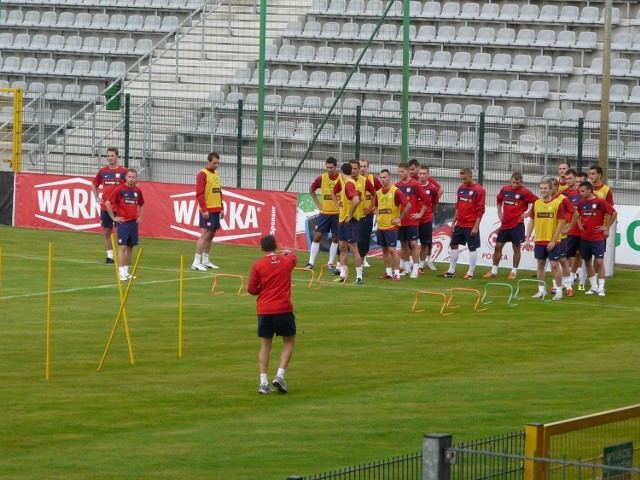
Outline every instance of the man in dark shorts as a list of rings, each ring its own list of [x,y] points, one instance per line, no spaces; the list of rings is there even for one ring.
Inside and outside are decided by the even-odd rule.
[[[459,245],[467,245],[469,252],[469,268],[463,279],[470,281],[473,277],[477,260],[477,250],[480,246],[480,223],[485,211],[486,192],[482,186],[473,179],[472,172],[470,168],[464,168],[459,171],[462,184],[457,188],[456,201],[456,208],[452,224],[452,233],[450,245],[450,262],[449,269],[438,277],[451,278],[455,276],[457,263],[459,255]]]
[[[137,171],[132,168],[128,169],[125,177],[126,183],[116,188],[110,195],[106,202],[107,211],[112,221],[117,224],[119,275],[121,281],[127,281],[131,279],[131,275],[128,272],[128,268],[131,263],[132,252],[134,246],[138,245],[138,225],[142,218],[144,203],[144,199],[141,190],[136,186],[137,180]]]
[[[268,377],[269,356],[274,335],[281,336],[283,340],[283,349],[281,353],[278,371],[272,382],[279,392],[284,393],[288,392],[285,376],[285,371],[291,358],[295,344],[296,326],[291,299],[291,274],[297,263],[296,255],[291,250],[283,250],[280,254],[276,253],[277,246],[275,237],[271,235],[266,235],[261,238],[261,249],[266,255],[255,262],[251,268],[247,290],[249,294],[258,295],[256,308],[258,317],[258,336],[261,342],[259,357],[260,381],[258,394],[270,394],[275,391],[269,386]]]

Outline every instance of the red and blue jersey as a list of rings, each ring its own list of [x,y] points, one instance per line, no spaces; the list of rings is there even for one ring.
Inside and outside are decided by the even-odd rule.
[[[577,209],[578,204],[584,199],[577,188],[574,189],[566,188],[561,192],[565,197],[565,201],[570,203],[570,205],[574,208],[567,212],[566,224],[570,224],[572,220],[574,210]],[[574,236],[580,236],[579,223],[580,222],[576,222],[573,227],[568,233],[567,235]]]
[[[456,226],[467,228],[474,228],[477,219],[481,219],[485,212],[486,196],[486,191],[478,182],[471,185],[462,185],[457,189],[456,214]]]
[[[112,192],[119,186],[125,183],[125,177],[128,169],[122,166],[117,166],[114,170],[108,166],[105,166],[98,171],[92,182],[95,187],[98,188],[102,185],[102,196],[103,202],[101,206],[101,210],[106,210],[106,206],[104,202],[108,199]]]
[[[401,226],[415,226],[419,225],[419,220],[412,220],[411,215],[419,213],[423,204],[427,205],[431,205],[431,198],[427,196],[420,182],[412,178],[407,181],[398,181],[395,185],[404,195],[411,205],[411,209],[401,222]]]
[[[500,229],[506,230],[511,229],[524,222],[522,215],[528,210],[529,206],[537,201],[538,197],[527,188],[522,186],[515,190],[510,184],[501,189],[497,196],[497,204],[502,206],[502,219]]]
[[[423,185],[423,188],[426,194],[430,198],[430,202],[427,204],[427,208],[422,216],[419,221],[420,225],[428,223],[432,221],[433,217],[433,213],[438,203],[439,199],[439,193],[441,186],[431,177],[429,177],[427,184]]]
[[[130,188],[125,183],[114,190],[111,195],[107,200],[112,204],[112,209],[117,212],[118,216],[124,218],[124,222],[133,221],[138,219],[138,210],[140,206],[144,205],[144,198],[141,190],[137,187]]]
[[[583,198],[578,204],[577,209],[580,215],[583,229],[580,233],[580,237],[585,240],[590,241],[605,240],[604,232],[598,231],[597,228],[604,226],[605,220],[605,215],[611,215],[616,211],[611,204],[598,197],[591,199],[587,199]]]

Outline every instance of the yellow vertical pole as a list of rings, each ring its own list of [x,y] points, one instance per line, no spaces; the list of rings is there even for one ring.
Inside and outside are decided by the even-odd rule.
[[[112,234],[111,237],[112,248],[114,253],[114,263],[116,276],[116,280],[118,284],[119,294],[120,301],[122,302],[123,296],[122,284],[120,280],[119,271],[118,273],[119,263],[117,251],[117,246],[115,242],[116,236]],[[135,363],[130,335],[129,331],[127,314],[126,313],[126,307],[123,311],[123,321],[130,359],[130,362],[133,366]]]
[[[2,300],[2,248],[0,245],[0,303]]]
[[[48,276],[47,299],[46,329],[46,350],[45,373],[45,378],[48,382],[50,375],[50,338],[51,308],[52,286],[52,243],[49,241],[48,258]]]
[[[133,282],[132,279],[128,281],[126,290],[120,304],[120,307],[117,315],[106,347],[100,362],[97,370],[99,371],[102,369],[112,342],[120,319],[125,309],[126,302],[128,298],[131,288]],[[140,249],[134,265],[132,273],[132,277],[134,277],[137,270],[138,264],[142,254],[143,250],[141,247]],[[130,352],[131,355],[131,349]]]
[[[13,149],[12,167],[13,171],[17,173],[21,172],[22,160],[23,121],[23,93],[22,89],[16,89],[14,93],[14,130],[12,151]]]
[[[183,343],[183,295],[184,273],[184,257],[182,254],[180,257],[180,265],[179,288],[179,321],[178,344],[178,355],[181,360],[183,353],[182,347]]]
[[[530,423],[525,426],[525,457],[531,457],[546,458],[546,453],[544,450],[544,436],[545,428],[543,424],[535,423]],[[524,460],[524,480],[544,480],[546,477],[546,463],[529,460]]]

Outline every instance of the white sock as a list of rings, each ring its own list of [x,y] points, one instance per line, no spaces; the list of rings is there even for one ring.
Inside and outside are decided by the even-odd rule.
[[[474,273],[477,261],[477,251],[472,251],[474,252],[469,252],[469,268],[468,273],[471,275],[475,274]]]
[[[585,285],[586,283],[587,275],[587,271],[585,262],[583,260],[582,265],[580,269],[579,280],[579,284],[581,285]]]
[[[332,242],[330,247],[329,258],[329,264],[333,264],[335,261],[337,255],[339,243],[334,243]]]
[[[363,278],[363,268],[361,265],[360,267],[356,267],[356,277],[359,278]]]
[[[417,264],[413,264],[412,268],[412,272],[413,274],[417,274],[418,272],[419,265]]]
[[[424,260],[420,260],[419,263],[419,268],[424,269],[425,260],[424,262]]]
[[[341,278],[345,278],[347,273],[347,269],[346,265],[344,266],[341,265],[340,268],[340,276]]]
[[[114,254],[113,250],[108,250],[106,251],[107,255],[107,258],[112,259],[114,259]]]
[[[570,288],[572,284],[570,276],[568,277],[563,277],[563,285],[567,287],[568,288]]]
[[[556,282],[555,278],[552,280],[553,284],[553,288],[556,289],[558,288],[558,286]]]
[[[492,265],[491,269],[491,273],[495,275],[497,275],[498,271],[498,266],[494,265]]]
[[[119,273],[121,276],[126,275],[126,267],[118,267]]]
[[[511,273],[514,273],[512,274],[517,275],[518,269],[519,268],[514,267],[513,269],[512,267]]]
[[[399,276],[400,275],[400,271],[401,270],[398,269],[394,270],[394,274],[395,276]]]
[[[570,274],[570,280],[571,284],[575,281],[576,277],[576,273],[572,272]]]
[[[455,250],[451,250],[450,259],[449,273],[454,273],[455,271],[459,255],[459,250],[457,249],[453,249]]]
[[[592,290],[597,290],[597,276],[595,275],[589,278],[591,289]]]
[[[202,254],[198,254],[196,253],[195,255],[193,264],[201,264],[202,262]]]
[[[209,254],[205,253],[203,253],[202,256],[202,263],[205,264],[209,262]]]
[[[385,273],[389,276],[392,276],[392,269],[393,268],[389,267],[385,269]]]
[[[605,287],[605,279],[598,279],[598,291],[604,291]]]
[[[318,242],[312,242],[312,243],[310,251],[309,263],[313,265],[315,264],[315,261],[320,248],[320,243]],[[328,262],[331,263],[331,262],[332,261]]]
[[[408,272],[409,271],[412,269],[412,262],[408,260],[407,259],[404,263],[404,270]]]
[[[268,385],[268,376],[266,373],[264,374],[261,373],[260,376],[260,384],[263,385]]]
[[[283,378],[285,377],[285,369],[279,368],[278,368],[276,376]]]
[[[430,263],[432,262],[432,258],[430,253],[425,259],[426,263]]]
[[[539,285],[539,288],[538,286],[539,293],[543,293],[542,294],[546,293],[546,286],[544,285]]]

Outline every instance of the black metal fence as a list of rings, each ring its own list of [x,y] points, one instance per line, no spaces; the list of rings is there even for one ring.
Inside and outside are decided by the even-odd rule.
[[[523,476],[523,465],[521,460],[510,455],[523,455],[524,451],[525,433],[521,431],[474,441],[462,443],[447,449],[447,460],[451,465],[451,480],[492,480],[496,479],[507,480],[521,480]]]
[[[422,475],[422,452],[394,457],[387,459],[340,469],[319,474],[304,477],[296,476],[290,476],[287,480],[321,480],[325,479],[348,480],[403,480],[420,479]]]

